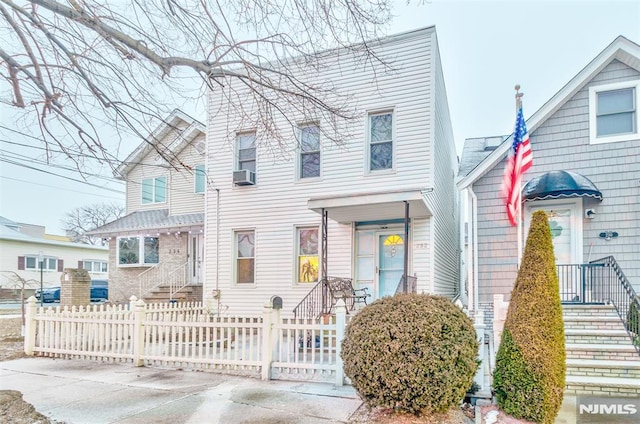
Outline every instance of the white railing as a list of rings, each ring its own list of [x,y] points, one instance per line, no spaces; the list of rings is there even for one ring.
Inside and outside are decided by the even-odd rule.
[[[154,288],[162,284],[167,284],[170,288],[170,300],[179,291],[188,285],[188,261],[180,266],[169,268],[168,263],[159,263],[142,272],[138,275],[139,287],[139,299]]]
[[[212,370],[233,374],[254,376],[269,379],[331,381],[342,385],[344,381],[340,351],[347,319],[346,308],[341,305],[331,323],[325,324],[317,320],[282,318],[279,310],[265,307],[263,315],[239,317],[209,313],[201,302],[186,303],[148,304],[133,297],[128,305],[111,306],[101,305],[67,308],[37,308],[36,298],[28,299],[25,338],[25,354],[42,356],[130,362],[137,366],[155,366]]]

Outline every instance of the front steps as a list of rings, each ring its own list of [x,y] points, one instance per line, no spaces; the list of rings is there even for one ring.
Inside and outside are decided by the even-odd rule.
[[[173,295],[173,300],[180,302],[198,302],[202,301],[202,285],[188,285]],[[145,303],[167,303],[170,299],[170,289],[169,285],[159,285],[142,296]]]
[[[618,397],[633,397],[640,396],[640,357],[632,344],[631,340],[614,308],[606,305],[563,305],[563,316],[565,324],[566,352],[566,388],[565,393],[575,395],[594,395]]]

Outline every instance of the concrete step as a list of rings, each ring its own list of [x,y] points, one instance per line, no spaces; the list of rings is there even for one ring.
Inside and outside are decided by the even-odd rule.
[[[613,315],[617,316],[616,309],[611,305],[563,305],[562,308],[563,312],[563,316],[581,316],[588,315],[586,316],[603,315]]]
[[[567,376],[584,377],[589,376],[598,377],[621,378],[631,378],[640,380],[640,357],[636,360],[600,360],[566,359]]]
[[[640,396],[640,380],[633,378],[616,378],[606,377],[584,376],[566,376],[565,380],[566,384],[565,393],[573,395],[595,395],[617,397],[635,397]]]
[[[613,329],[624,329],[624,326],[621,320],[616,316],[611,317],[607,316],[576,317],[564,317],[564,321],[565,329],[602,329],[606,330]]]
[[[626,345],[620,344],[602,344],[580,343],[566,343],[565,346],[567,359],[607,360],[636,360],[640,357],[638,353],[631,343]]]
[[[575,344],[586,344],[590,343],[597,344],[618,344],[627,345],[631,344],[631,339],[626,330],[620,329],[572,329],[565,329],[565,337],[566,343]]]

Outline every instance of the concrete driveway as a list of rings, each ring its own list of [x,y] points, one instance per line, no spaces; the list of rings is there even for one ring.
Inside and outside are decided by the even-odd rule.
[[[344,423],[362,403],[351,386],[337,387],[331,384],[298,382],[269,381],[204,372],[138,367],[132,365],[45,358],[27,358],[0,363],[0,389],[21,391],[26,401],[34,405],[37,410],[51,419],[69,424],[116,423],[165,423],[169,424],[190,423]]]

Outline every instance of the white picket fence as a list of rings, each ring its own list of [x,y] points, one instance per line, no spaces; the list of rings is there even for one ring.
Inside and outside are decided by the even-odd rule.
[[[129,362],[137,366],[154,366],[211,370],[233,374],[255,376],[263,379],[308,380],[330,382],[341,385],[345,382],[339,350],[348,318],[344,305],[337,306],[335,317],[327,324],[316,320],[281,318],[280,310],[266,307],[262,315],[242,317],[209,313],[201,302],[191,303],[147,304],[133,297],[128,305],[107,306],[101,305],[66,308],[54,307],[38,308],[34,297],[27,301],[25,341],[25,354],[53,357]]]

